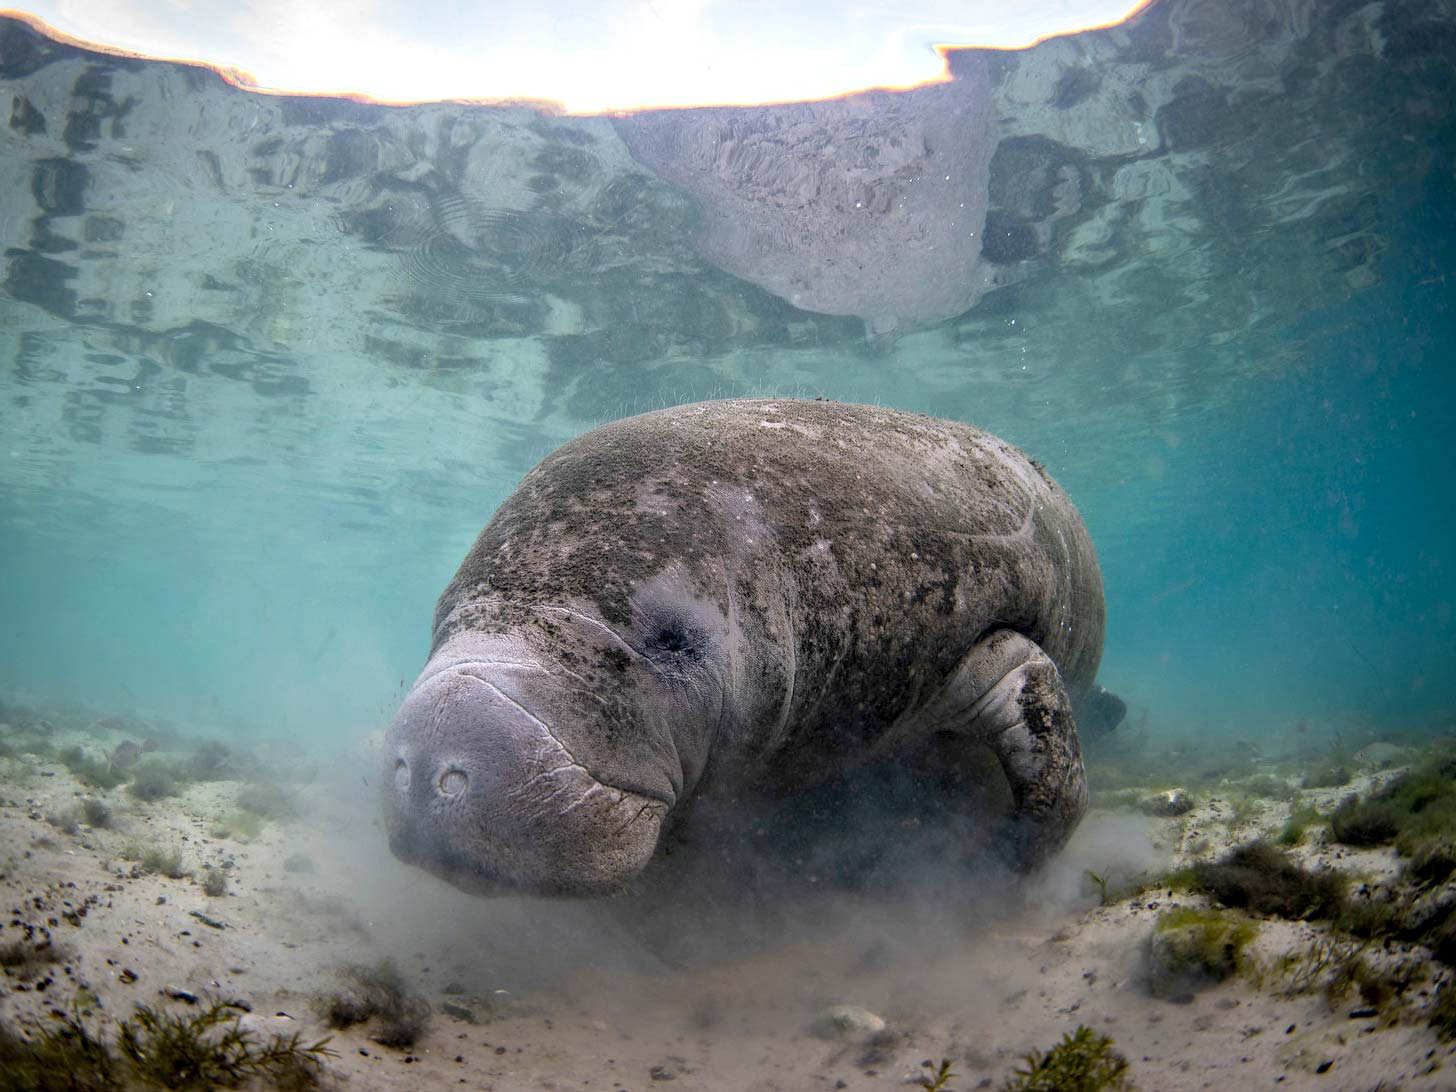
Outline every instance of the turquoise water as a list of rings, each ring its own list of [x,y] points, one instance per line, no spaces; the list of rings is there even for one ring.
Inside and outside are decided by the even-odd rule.
[[[441,106],[401,109],[247,96],[204,73],[47,47],[8,23],[0,79],[13,118],[1,146],[5,264],[0,323],[0,685],[22,692],[180,718],[202,733],[284,735],[332,746],[382,726],[425,657],[433,602],[489,514],[536,459],[591,425],[645,409],[725,394],[809,395],[889,405],[972,421],[1019,444],[1048,467],[1080,506],[1100,552],[1110,609],[1101,682],[1124,696],[1147,731],[1264,738],[1300,723],[1353,737],[1450,728],[1456,704],[1452,345],[1456,343],[1456,143],[1448,67],[1409,26],[1388,26],[1380,54],[1335,29],[1285,28],[1253,52],[1187,26],[1175,43],[1156,13],[1128,32],[1084,36],[1080,65],[1103,78],[1138,68],[1144,104],[1094,93],[1057,114],[1013,109],[1005,67],[990,74],[1004,129],[990,175],[985,267],[997,281],[967,312],[874,331],[867,315],[805,311],[693,249],[705,212],[677,187],[633,161],[609,122]],[[1302,60],[1334,41],[1349,54],[1317,78]],[[1121,134],[1140,108],[1153,144],[1130,153]],[[1023,72],[1067,62],[1046,47],[1005,63]],[[1436,6],[1413,5],[1397,18],[1446,26]],[[1136,67],[1159,49],[1182,74]],[[1284,64],[1285,92],[1268,94],[1263,73]]]

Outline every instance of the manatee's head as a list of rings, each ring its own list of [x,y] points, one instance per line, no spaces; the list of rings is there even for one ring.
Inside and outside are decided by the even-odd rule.
[[[409,692],[385,741],[383,774],[385,827],[394,854],[472,893],[595,896],[618,891],[643,869],[654,853],[666,816],[701,773],[708,742],[721,712],[721,679],[707,653],[708,636],[687,626],[663,634],[619,632],[587,612],[564,608],[540,610],[534,623],[506,633],[463,632],[441,643]],[[698,648],[677,647],[684,641],[701,642]]]

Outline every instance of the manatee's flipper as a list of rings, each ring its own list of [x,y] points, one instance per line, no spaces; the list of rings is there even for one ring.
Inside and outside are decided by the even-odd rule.
[[[997,756],[1009,782],[1015,806],[1007,845],[1013,866],[1029,871],[1061,848],[1087,809],[1087,790],[1085,773],[1070,703],[1057,668],[1037,644],[1017,632],[1005,629],[995,631],[969,651],[939,694],[920,712],[927,730],[962,732],[988,745]]]
[[[1098,684],[1076,705],[1075,718],[1080,739],[1089,742],[1111,733],[1126,717],[1127,705],[1120,697]]]

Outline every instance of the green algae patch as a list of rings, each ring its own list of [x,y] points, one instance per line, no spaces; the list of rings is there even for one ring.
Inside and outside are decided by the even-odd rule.
[[[1247,948],[1259,933],[1257,923],[1237,911],[1183,907],[1159,914],[1148,949],[1148,985],[1154,996],[1183,1000],[1202,987],[1226,980],[1248,967]]]
[[[1277,837],[1278,844],[1285,846],[1296,846],[1302,843],[1310,827],[1325,823],[1327,820],[1314,805],[1306,803],[1296,803],[1291,809],[1290,816]]]

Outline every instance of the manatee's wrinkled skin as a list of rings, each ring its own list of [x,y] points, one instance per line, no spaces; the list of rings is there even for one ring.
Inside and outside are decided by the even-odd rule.
[[[984,742],[1001,759],[1016,815],[1004,843],[1018,867],[1031,867],[1061,846],[1085,810],[1087,789],[1070,704],[1090,690],[1104,639],[1104,596],[1092,544],[1072,503],[1039,466],[1000,439],[965,425],[879,408],[800,400],[729,400],[677,407],[605,425],[561,447],[528,474],[487,525],[437,604],[432,654],[386,740],[385,814],[394,853],[474,892],[597,895],[620,890],[650,862],[669,813],[709,787],[743,785],[764,793],[791,792],[950,733]]]

